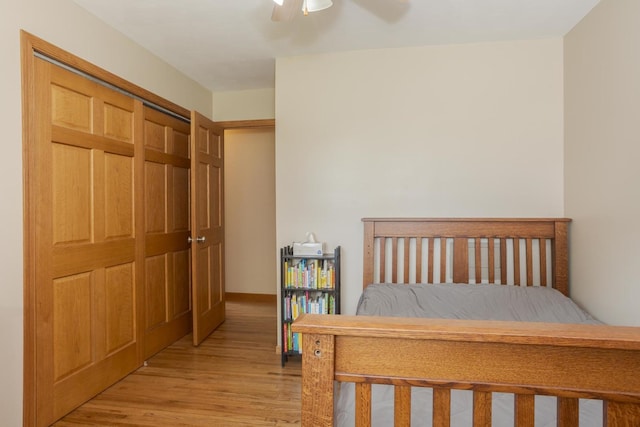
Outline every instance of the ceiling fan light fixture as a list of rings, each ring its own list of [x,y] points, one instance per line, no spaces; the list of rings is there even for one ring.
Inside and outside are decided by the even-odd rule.
[[[333,2],[330,0],[305,0],[303,4],[303,12],[314,12],[323,10],[328,8],[332,6]]]

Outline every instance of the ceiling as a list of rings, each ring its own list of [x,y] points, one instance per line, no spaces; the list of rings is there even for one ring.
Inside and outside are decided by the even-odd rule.
[[[563,36],[595,6],[599,0],[335,0],[332,8],[305,16],[301,14],[288,22],[271,22],[273,0],[73,0],[78,4],[182,72],[212,91],[225,91],[273,88],[275,84],[275,58],[281,57],[352,50],[557,37]]]

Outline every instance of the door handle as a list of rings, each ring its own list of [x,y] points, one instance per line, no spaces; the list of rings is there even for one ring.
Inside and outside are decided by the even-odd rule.
[[[206,241],[206,237],[204,236],[198,236],[200,237],[196,237],[195,241],[197,242],[195,243],[203,243]],[[193,243],[194,239],[190,236],[188,238],[188,242],[189,244]]]

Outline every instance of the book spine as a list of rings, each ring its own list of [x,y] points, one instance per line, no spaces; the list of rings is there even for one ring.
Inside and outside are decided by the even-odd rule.
[[[298,299],[296,294],[294,293],[292,296],[291,301],[292,317],[290,317],[294,320],[298,318],[299,312]]]
[[[291,328],[290,327],[288,332],[289,338],[289,351],[292,351],[293,349],[293,333]]]
[[[288,352],[289,350],[289,343],[288,328],[288,324],[286,323],[284,324],[283,325],[283,332],[282,337],[283,341],[282,346],[284,352]]]

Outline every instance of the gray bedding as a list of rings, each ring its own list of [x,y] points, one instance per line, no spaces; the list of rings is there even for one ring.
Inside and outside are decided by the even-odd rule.
[[[473,285],[461,284],[433,284],[429,285],[415,284],[400,285],[394,284],[373,284],[368,286],[361,296],[357,309],[357,315],[368,315],[460,319],[546,322],[567,323],[600,323],[558,291],[552,288],[542,287],[505,286],[484,284]]]
[[[596,324],[600,322],[584,311],[571,300],[554,289],[543,287],[524,287],[493,285],[441,284],[423,285],[373,284],[368,286],[361,296],[357,309],[357,315],[368,315],[459,319],[521,321]],[[393,386],[372,385],[372,425],[382,427],[393,426]],[[354,426],[354,385],[350,383],[339,383],[336,397],[336,426]],[[451,400],[451,427],[472,426],[472,391],[453,390]],[[412,388],[412,425],[431,426],[432,393],[430,388]],[[513,426],[513,394],[494,393],[492,401],[493,426]],[[556,425],[556,401],[554,397],[536,396],[535,426],[543,427]],[[580,399],[580,426],[602,426],[602,402]]]

